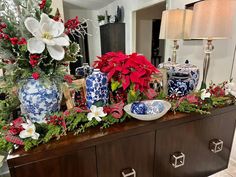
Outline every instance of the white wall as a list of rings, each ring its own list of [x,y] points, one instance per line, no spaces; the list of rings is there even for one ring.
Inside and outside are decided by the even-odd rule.
[[[166,8],[165,3],[160,3],[156,5],[151,7],[146,8],[136,11],[136,52],[137,52],[144,55],[145,56],[150,60],[151,59],[152,45],[152,34],[153,20],[156,19],[161,19],[162,15],[162,13]]]
[[[98,44],[99,43],[95,41],[99,40],[100,42],[100,33],[99,26],[97,20],[97,12],[94,10],[88,10],[74,7],[72,8],[71,6],[65,5],[64,11],[65,15],[65,20],[66,20],[77,17],[77,15],[82,22],[82,19],[90,19],[87,21],[88,25],[88,29],[89,37],[88,35],[89,53],[89,57],[90,61],[94,60],[101,53],[99,53],[97,48],[101,49],[100,48],[100,44]],[[99,45],[99,47],[97,46]]]
[[[52,14],[55,15],[57,8],[58,8],[61,15],[61,18],[64,19],[64,11],[63,4],[63,0],[52,0],[52,5],[53,9]]]
[[[141,54],[147,57],[147,59],[151,60],[151,56],[152,42],[152,20],[139,20],[137,23],[137,40],[136,51]]]

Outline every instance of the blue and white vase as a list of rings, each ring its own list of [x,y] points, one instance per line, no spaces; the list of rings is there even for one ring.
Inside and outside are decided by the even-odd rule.
[[[48,114],[59,111],[60,107],[61,97],[61,95],[56,85],[54,83],[50,86],[46,87],[38,80],[36,80],[32,78],[31,78],[27,80],[27,81],[19,90],[18,95],[19,93],[19,99],[22,105],[25,114],[30,118],[32,122],[35,122],[40,123],[45,122],[45,118]]]
[[[83,63],[83,66],[76,68],[76,72],[75,70],[76,74],[76,76],[80,78],[85,78],[90,75],[92,74],[93,70],[93,68],[88,65],[90,64],[86,63]]]
[[[94,69],[93,73],[86,78],[86,97],[87,107],[90,108],[90,107],[98,102],[103,104],[104,105],[108,103],[109,96],[108,85],[108,80],[107,76],[98,69]]]

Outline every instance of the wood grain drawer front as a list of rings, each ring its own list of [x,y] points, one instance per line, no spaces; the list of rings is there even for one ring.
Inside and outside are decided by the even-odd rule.
[[[67,177],[97,177],[97,170],[96,163],[95,148],[88,148],[90,149],[86,149],[72,153],[73,154],[66,155],[62,157],[58,157],[51,159],[36,162],[18,167],[15,168],[14,171],[13,177]]]
[[[144,134],[130,137],[107,143],[97,146],[97,152],[98,174],[99,177],[119,177],[124,176],[135,177],[153,177],[154,152],[155,140],[155,132],[152,132]],[[123,176],[122,174],[123,171]]]
[[[210,118],[195,121],[167,129],[163,129],[156,132],[156,170],[155,177],[205,177],[210,175],[227,167],[231,149],[235,127],[235,119],[232,113],[230,112],[225,114]],[[217,139],[222,141],[224,145],[222,151],[217,153],[213,153],[210,149],[210,140]],[[183,153],[185,156],[184,162],[185,161],[183,166],[180,165],[178,168],[174,168],[171,162],[174,163],[171,155],[180,156],[174,154]],[[176,158],[177,164],[181,164],[183,159],[181,157],[179,162]]]
[[[195,162],[201,162],[197,164],[198,169],[198,173],[203,176],[207,176],[214,173],[226,168],[227,168],[231,150],[235,128],[235,114],[229,113],[214,117],[210,119],[205,119],[197,122],[197,128],[198,126],[200,131],[199,131],[196,138],[197,144],[199,144],[198,149],[200,155],[195,157]],[[216,148],[211,146],[211,140],[220,140],[222,143],[222,151],[221,148],[221,144],[219,144],[217,148],[218,152],[212,152],[213,148]],[[217,144],[214,145],[217,146]]]

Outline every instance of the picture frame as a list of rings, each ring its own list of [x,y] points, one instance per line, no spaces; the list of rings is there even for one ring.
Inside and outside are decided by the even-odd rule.
[[[65,99],[65,103],[68,110],[72,109],[76,106],[75,99],[76,92],[77,94],[78,92],[85,97],[86,95],[86,81],[83,77],[83,79],[79,79],[75,80],[72,82],[73,86],[73,88],[69,88],[69,87],[65,85],[65,87],[63,89],[63,94]]]

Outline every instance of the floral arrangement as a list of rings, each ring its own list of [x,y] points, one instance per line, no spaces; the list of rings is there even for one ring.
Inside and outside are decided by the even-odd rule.
[[[124,104],[139,100],[148,99],[165,99],[172,103],[172,111],[188,112],[197,112],[203,114],[209,114],[212,108],[229,105],[235,103],[236,91],[236,84],[225,82],[219,85],[210,84],[210,88],[192,93],[184,97],[179,97],[175,96],[167,97],[163,94],[158,95],[149,85],[151,77],[159,72],[144,56],[136,54],[127,55],[120,52],[111,52],[102,56],[94,63],[94,67],[107,74],[110,88],[110,104],[102,107],[98,105],[93,105],[89,110],[85,105],[84,100],[83,105],[69,110],[53,113],[46,116],[45,121],[38,123],[32,122],[27,116],[23,115],[13,120],[9,119],[11,113],[19,104],[16,94],[16,90],[15,85],[19,85],[24,82],[30,77],[36,80],[40,80],[46,84],[52,82],[59,84],[65,81],[72,83],[72,77],[67,74],[67,68],[68,62],[73,61],[79,52],[79,45],[70,42],[68,35],[85,35],[84,31],[77,17],[63,24],[58,13],[54,16],[50,15],[51,9],[51,0],[34,1],[30,0],[15,1],[14,7],[8,3],[13,1],[2,0],[6,8],[0,19],[0,56],[2,60],[0,65],[4,70],[3,85],[0,90],[4,95],[4,100],[0,100],[0,150],[9,152],[22,146],[26,151],[41,144],[46,143],[53,139],[58,139],[62,136],[65,136],[68,132],[72,132],[76,135],[85,131],[91,127],[99,126],[102,128],[107,128],[116,123],[124,122],[128,116],[123,110]]]
[[[176,112],[176,111],[189,113],[194,112],[200,113],[203,114],[210,114],[210,110],[216,107],[220,107],[233,104],[235,103],[236,92],[236,85],[233,83],[224,82],[224,83],[217,85],[211,83],[208,89],[204,89],[197,92],[195,92],[183,97],[177,97],[174,95],[165,99],[169,100],[172,104],[172,110]]]
[[[50,15],[51,11],[51,0],[42,0],[41,2],[28,0],[16,1],[11,1],[3,0],[3,4],[5,8],[4,12],[0,16],[0,60],[1,58],[0,66],[4,71],[5,78],[2,78],[6,83],[17,84],[24,82],[31,77],[36,80],[40,80],[43,82],[54,82],[58,85],[64,81],[64,76],[68,75],[68,62],[74,61],[79,52],[79,45],[76,43],[71,43],[69,39],[68,35],[73,33],[79,29],[81,25],[77,17],[68,21],[64,24],[58,15]]]
[[[107,73],[108,79],[110,83],[111,91],[115,94],[112,94],[116,96],[115,101],[121,100],[124,102],[132,103],[131,102],[147,98],[150,99],[154,98],[156,95],[155,91],[150,87],[149,82],[150,84],[151,75],[158,73],[158,69],[153,66],[143,55],[139,55],[135,53],[130,55],[126,55],[121,52],[111,52],[101,56],[98,60],[94,62],[94,67],[100,69],[103,73]]]

